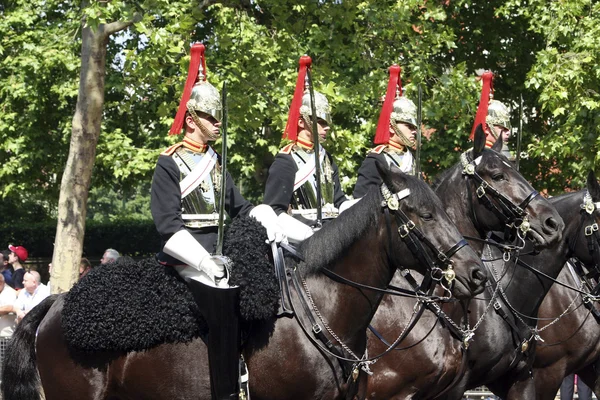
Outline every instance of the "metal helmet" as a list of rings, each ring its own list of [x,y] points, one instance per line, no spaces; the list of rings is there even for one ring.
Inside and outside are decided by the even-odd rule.
[[[222,117],[223,108],[219,91],[207,81],[203,79],[203,75],[202,66],[200,66],[199,77],[191,92],[190,98],[186,104],[188,111],[193,112],[202,112],[213,116],[217,121],[221,121]]]
[[[315,99],[315,103],[316,117],[324,120],[331,125],[331,108],[329,104],[328,100],[325,95],[315,91],[314,94]],[[300,108],[300,114],[305,117],[310,118],[312,115],[312,110],[310,98],[310,94],[307,89],[303,95],[302,100],[302,104]]]
[[[395,122],[401,122],[417,127],[417,108],[413,101],[403,96],[395,99],[393,105],[393,109],[391,114],[390,119]]]
[[[486,118],[486,123],[490,125],[499,125],[508,129],[511,129],[510,114],[509,110],[507,106],[501,102],[496,100],[491,100],[488,107],[488,114]]]

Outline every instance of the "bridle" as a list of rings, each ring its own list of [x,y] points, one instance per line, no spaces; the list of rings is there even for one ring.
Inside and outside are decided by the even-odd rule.
[[[410,195],[410,189],[404,189],[397,193],[393,193],[383,182],[380,188],[383,199],[381,206],[385,214],[388,237],[389,249],[393,248],[391,221],[390,214],[394,215],[398,227],[397,233],[418,260],[429,268],[431,274],[426,274],[421,286],[413,285],[415,297],[422,299],[427,298],[427,301],[422,300],[421,310],[412,315],[417,315],[408,326],[413,327],[421,316],[426,302],[432,300],[431,294],[434,287],[430,283],[435,281],[441,284],[445,290],[450,291],[450,287],[456,277],[451,258],[463,247],[468,246],[468,242],[463,238],[445,252],[440,251],[417,227],[415,223],[400,209],[400,202]],[[403,330],[399,337],[382,353],[374,357],[369,357],[366,352],[361,358],[355,355],[330,329],[318,311],[304,280],[299,275],[295,267],[290,271],[293,284],[298,294],[304,292],[310,303],[317,318],[313,316],[307,304],[303,304],[304,310],[312,329],[307,328],[298,317],[297,320],[300,326],[312,343],[324,353],[337,359],[341,362],[351,362],[351,377],[354,381],[358,380],[359,368],[370,374],[369,365],[393,350],[409,333],[410,329]],[[406,292],[398,288],[381,289],[351,281],[327,269],[321,271],[331,279],[344,284],[361,289],[367,289],[386,294],[406,296]],[[329,333],[352,358],[334,352],[330,341],[324,337],[321,324]],[[316,335],[318,340],[309,335],[310,330]],[[425,247],[429,248],[435,258],[426,251]],[[427,292],[422,291],[425,286]]]
[[[431,279],[439,283],[445,290],[450,291],[450,287],[446,286],[446,283],[451,286],[456,277],[451,257],[468,244],[464,238],[460,240],[453,246],[445,252],[440,250],[417,228],[415,224],[400,208],[400,201],[410,195],[410,189],[406,188],[396,193],[392,193],[385,183],[382,183],[380,190],[384,200],[381,205],[384,211],[386,218],[386,226],[388,233],[389,248],[392,249],[392,239],[390,218],[390,214],[393,214],[398,227],[397,231],[401,239],[407,246],[416,259],[430,270],[421,286],[426,286],[426,280]],[[433,257],[426,251],[425,246],[429,248],[434,257]]]
[[[582,278],[596,278],[600,273],[600,236],[599,227],[594,217],[594,212],[600,209],[600,202],[594,202],[590,194],[587,190],[583,198],[583,202],[580,206],[581,220],[577,232],[579,232],[583,229],[586,240],[589,253],[592,257],[594,264],[593,269],[588,276],[582,276]],[[580,235],[576,235],[575,240],[569,243],[569,250],[571,254],[574,254],[579,236]]]
[[[477,173],[476,168],[481,162],[483,156],[479,156],[472,161],[467,152],[461,154],[460,158],[463,169],[462,173],[468,186],[471,180],[477,188],[475,192],[480,203],[495,214],[506,226],[508,230],[516,228],[520,238],[523,239],[531,228],[529,221],[529,214],[525,210],[531,201],[540,194],[535,189],[518,205],[502,193],[497,190],[486,181]],[[476,214],[472,205],[470,208],[473,215],[473,220],[477,222]],[[471,202],[471,197],[469,196],[469,202]]]

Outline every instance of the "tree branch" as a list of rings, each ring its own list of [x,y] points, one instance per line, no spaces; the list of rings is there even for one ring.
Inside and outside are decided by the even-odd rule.
[[[141,13],[136,12],[131,20],[127,21],[117,21],[109,23],[104,25],[104,33],[106,37],[107,37],[115,33],[125,29],[132,25],[134,23],[140,21],[142,17]]]
[[[106,24],[104,27],[104,32],[105,36],[109,36],[115,33],[125,29],[132,25],[134,21],[116,21]]]

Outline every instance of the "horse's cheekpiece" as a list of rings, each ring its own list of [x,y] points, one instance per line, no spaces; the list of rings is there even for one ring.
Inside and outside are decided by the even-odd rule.
[[[593,200],[589,192],[586,191],[586,193],[584,196],[583,203],[580,207],[585,210],[587,213],[591,215],[596,209],[600,209],[600,202],[593,202]]]

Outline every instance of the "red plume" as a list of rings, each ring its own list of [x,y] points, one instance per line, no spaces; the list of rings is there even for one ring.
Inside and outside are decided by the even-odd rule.
[[[305,79],[307,69],[310,68],[312,61],[310,57],[304,54],[299,61],[299,70],[294,95],[291,104],[286,127],[284,131],[283,138],[287,138],[293,141],[297,141],[297,133],[298,121],[300,114],[300,108],[302,104],[302,99],[304,91]]]
[[[389,78],[387,91],[380,115],[374,141],[375,144],[385,144],[389,142],[390,135],[389,131],[390,127],[390,119],[397,90],[399,90],[400,96],[402,93],[402,87],[400,75],[401,75],[401,67],[395,64],[389,67]]]
[[[480,123],[485,128],[486,118],[488,113],[488,109],[490,98],[490,92],[493,91],[493,74],[490,70],[483,73],[481,78],[483,81],[483,85],[479,104],[474,124],[469,138],[473,141],[476,128]]]
[[[206,66],[204,54],[205,50],[205,46],[201,43],[194,43],[191,48],[191,58],[188,73],[183,93],[176,116],[170,129],[169,135],[176,135],[181,133],[187,107],[186,105],[189,100],[193,87],[197,81],[200,63],[202,62],[203,72],[204,76],[203,80],[206,80]]]

